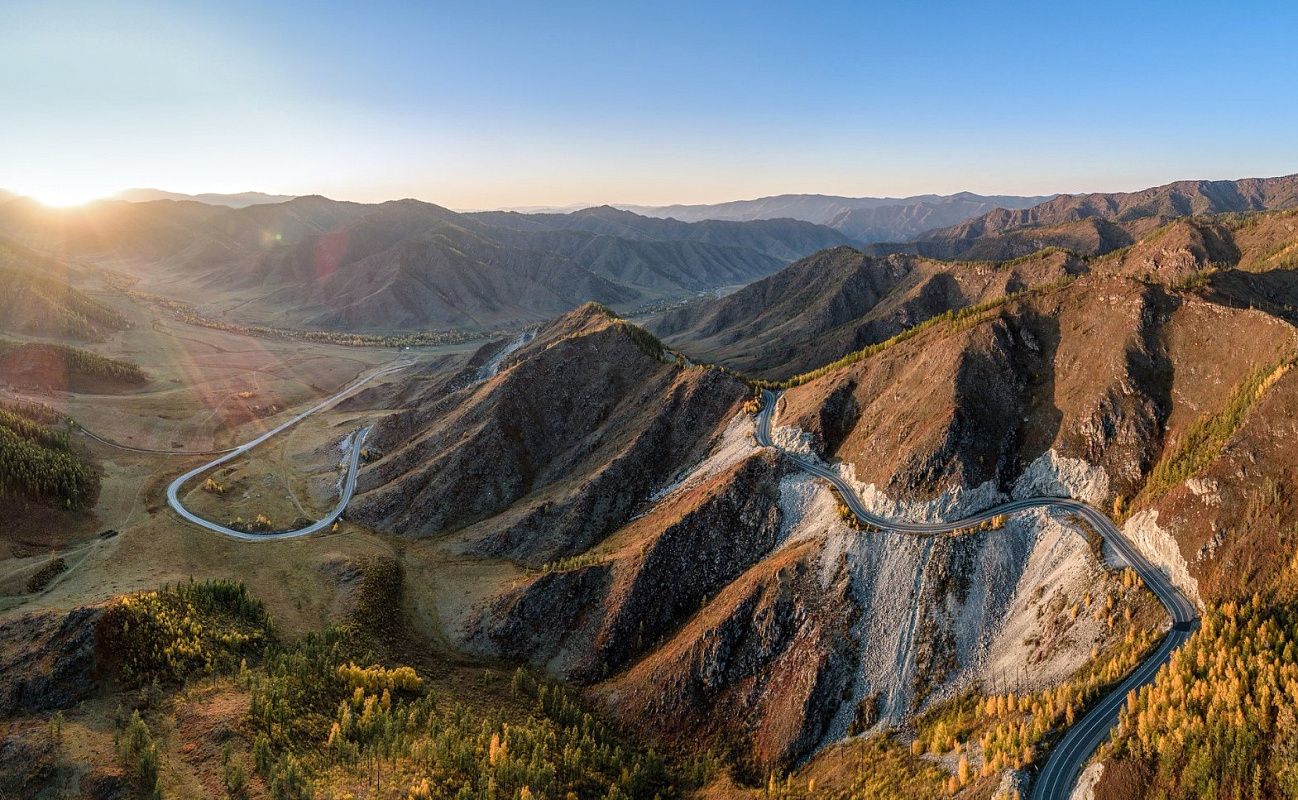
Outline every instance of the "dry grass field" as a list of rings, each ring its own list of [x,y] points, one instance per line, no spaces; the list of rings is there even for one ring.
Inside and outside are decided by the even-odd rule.
[[[72,446],[99,466],[102,488],[88,513],[67,513],[16,500],[6,500],[6,535],[0,543],[0,610],[65,609],[187,578],[236,577],[246,582],[290,632],[322,626],[336,597],[336,582],[322,566],[337,558],[392,551],[387,538],[343,521],[336,532],[299,541],[246,543],[232,541],[184,522],[165,505],[165,487],[176,475],[214,456],[142,452],[124,448],[185,453],[226,449],[249,440],[398,355],[396,349],[353,347],[254,337],[188,325],[100,284],[85,291],[129,320],[131,326],[100,342],[75,344],[102,356],[135,363],[149,375],[146,385],[89,393],[68,391],[66,386],[14,386],[0,376],[0,400],[36,402],[52,408],[97,436],[126,447],[112,447],[74,430]],[[288,527],[303,518],[317,519],[335,504],[343,463],[340,441],[366,421],[367,413],[330,410],[304,420],[250,453],[213,471],[224,493],[204,490],[203,476],[186,485],[183,500],[195,512],[221,522],[267,514],[275,527]],[[26,592],[29,578],[57,556],[68,566],[38,594]],[[472,344],[416,350],[415,357],[472,351]],[[54,341],[14,335],[15,341]]]

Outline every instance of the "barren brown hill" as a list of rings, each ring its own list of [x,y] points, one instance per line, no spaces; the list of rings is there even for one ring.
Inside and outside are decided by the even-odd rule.
[[[927,319],[955,309],[997,298],[1025,287],[1055,281],[1084,270],[1083,260],[1063,251],[1047,251],[1008,264],[942,262],[911,255],[868,256],[853,248],[841,247],[811,255],[776,274],[717,300],[676,310],[648,323],[651,330],[695,359],[725,364],[754,377],[782,379],[834,360],[851,351],[879,342]]]
[[[1120,274],[1166,284],[1200,279],[1220,296],[1231,295],[1239,302],[1265,306],[1273,312],[1294,320],[1292,308],[1298,305],[1298,287],[1292,267],[1298,245],[1298,214],[1285,212],[1178,219],[1156,228],[1136,243],[1100,257],[1084,257],[1059,248],[1047,248],[1007,262],[942,261],[904,254],[875,257],[847,247],[820,252],[726,297],[677,309],[647,322],[649,328],[692,358],[726,365],[755,377],[781,380],[826,364],[857,350],[874,345],[930,319],[999,300],[1012,293],[1092,272],[1109,275]]]
[[[466,534],[478,552],[509,556],[533,565],[584,551],[627,520],[650,493],[704,450],[749,391],[741,382],[714,369],[682,367],[663,353],[653,338],[590,304],[549,324],[512,356],[499,375],[458,392],[418,399],[375,431],[373,443],[382,456],[365,469],[352,513],[359,518],[410,536],[443,533],[480,523]]]
[[[934,503],[931,513],[950,513],[996,496],[1063,492],[1134,512],[1133,521],[1167,492],[1184,492],[1185,482],[1233,452],[1233,442],[1253,425],[1285,432],[1289,427],[1273,394],[1283,395],[1285,369],[1298,344],[1292,323],[1206,288],[1179,289],[1122,276],[1093,274],[1065,288],[1030,294],[978,315],[930,327],[920,335],[786,392],[780,422],[808,432],[820,454],[849,463],[865,493],[893,501]],[[1225,564],[1203,557],[1201,534],[1176,534],[1190,575],[1213,585]],[[1245,485],[1283,485],[1291,478],[1275,457],[1273,469],[1252,471]],[[1136,538],[1158,539],[1160,534],[1136,529]],[[1247,505],[1240,501],[1229,513],[1241,514]],[[1220,431],[1221,442],[1203,431]],[[1282,435],[1270,445],[1284,447]]]
[[[651,512],[630,522],[585,556],[581,565],[555,569],[521,582],[500,595],[475,633],[497,652],[542,666],[558,659],[565,676],[592,681],[622,668],[657,645],[697,611],[704,599],[717,593],[772,550],[779,541],[782,517],[778,504],[780,479],[789,469],[771,453],[752,455],[655,505]]]

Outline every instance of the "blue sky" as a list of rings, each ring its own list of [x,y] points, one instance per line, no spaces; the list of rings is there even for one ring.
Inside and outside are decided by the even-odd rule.
[[[1132,189],[1186,177],[1224,178],[1298,173],[1298,5],[1275,3],[697,3],[497,3],[33,2],[0,2],[0,88],[7,114],[0,131],[0,187],[63,199],[143,185],[193,192],[255,189],[365,200],[412,196],[459,208],[609,202],[707,202],[787,192],[890,195],[967,190],[1003,194]]]

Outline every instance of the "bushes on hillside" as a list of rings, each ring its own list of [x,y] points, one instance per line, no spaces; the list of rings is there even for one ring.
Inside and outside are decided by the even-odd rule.
[[[49,428],[50,423],[43,423],[14,408],[0,406],[0,427],[6,428],[19,436],[47,448],[66,450],[71,449],[67,432]]]
[[[263,606],[248,595],[243,584],[225,579],[186,584],[124,596],[107,609],[97,635],[106,655],[118,659],[120,673],[126,685],[139,685],[150,681],[177,682],[197,674],[227,673],[235,670],[246,656],[258,654],[270,637],[270,623]]]
[[[1252,373],[1232,391],[1223,409],[1200,418],[1190,427],[1176,449],[1161,459],[1151,471],[1142,492],[1144,498],[1158,497],[1172,487],[1195,475],[1213,462],[1221,452],[1223,446],[1238,429],[1251,409],[1292,367],[1295,360],[1291,358],[1278,363],[1259,368]]]
[[[504,797],[597,797],[652,798],[672,787],[663,762],[654,753],[626,745],[580,706],[572,693],[561,687],[515,678],[514,689],[531,708],[529,717],[511,720],[499,706],[483,711],[427,690],[411,668],[356,667],[351,652],[356,646],[352,636],[337,629],[307,636],[294,647],[273,652],[251,681],[250,720],[256,732],[253,758],[275,793],[276,783],[292,788],[283,797],[304,796],[291,791],[309,791],[311,781],[326,781],[333,772],[368,775],[370,792],[393,787],[416,796],[471,798]]]
[[[972,741],[979,742],[982,761],[981,773],[986,776],[1008,769],[1022,769],[1036,763],[1043,747],[1053,740],[1055,734],[1076,722],[1090,705],[1135,668],[1158,641],[1152,630],[1128,631],[1127,636],[1094,657],[1068,681],[1054,687],[1024,694],[1008,693],[984,697],[970,692],[939,705],[916,720],[917,735],[912,745],[912,754],[964,752]],[[1095,603],[1093,613],[1100,616],[1111,610]]]
[[[146,800],[161,799],[161,794],[158,785],[159,757],[158,749],[148,726],[140,716],[139,712],[135,711],[123,730],[118,733],[116,741],[118,758],[124,770],[126,779],[134,790],[134,796]]]

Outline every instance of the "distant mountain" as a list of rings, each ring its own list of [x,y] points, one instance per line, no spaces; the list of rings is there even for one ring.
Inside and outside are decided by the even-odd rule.
[[[207,193],[193,195],[148,188],[137,188],[120,191],[112,198],[129,202],[149,202],[159,200],[191,201],[234,208],[242,208],[254,205],[279,203],[294,199],[292,195],[274,195],[257,192],[247,192],[231,194]]]
[[[558,315],[590,300],[628,309],[756,280],[811,252],[850,241],[833,229],[790,220],[690,224],[645,218],[612,208],[592,209],[567,215],[463,214],[412,199],[368,206],[312,196],[236,209],[193,202],[101,202],[74,209],[51,209],[23,200],[0,207],[0,232],[37,249],[136,273],[138,289],[191,303],[206,315],[234,322],[351,330],[386,331],[440,329],[489,330],[533,323]]]
[[[1180,181],[1131,193],[1095,193],[1083,195],[1061,195],[1028,209],[998,209],[947,228],[931,232],[913,242],[875,247],[874,252],[909,251],[937,258],[1011,259],[1047,246],[1061,246],[1094,256],[1130,245],[1150,231],[1176,218],[1224,213],[1298,208],[1298,174],[1272,178],[1254,178],[1231,181]]]
[[[1051,196],[982,196],[966,192],[947,196],[927,194],[904,198],[857,198],[810,194],[793,194],[715,204],[656,206],[619,206],[624,209],[649,217],[670,218],[687,222],[707,220],[747,221],[751,220],[789,218],[832,227],[860,242],[903,241],[932,229],[950,226],[998,208],[1021,209],[1039,204]]]
[[[820,225],[787,218],[763,220],[757,225],[730,221],[704,220],[691,224],[674,219],[650,217],[605,205],[563,214],[523,214],[508,212],[485,212],[469,215],[490,224],[530,232],[564,230],[579,231],[640,241],[697,241],[719,246],[751,248],[776,258],[792,261],[818,249],[851,243],[851,238]]]

